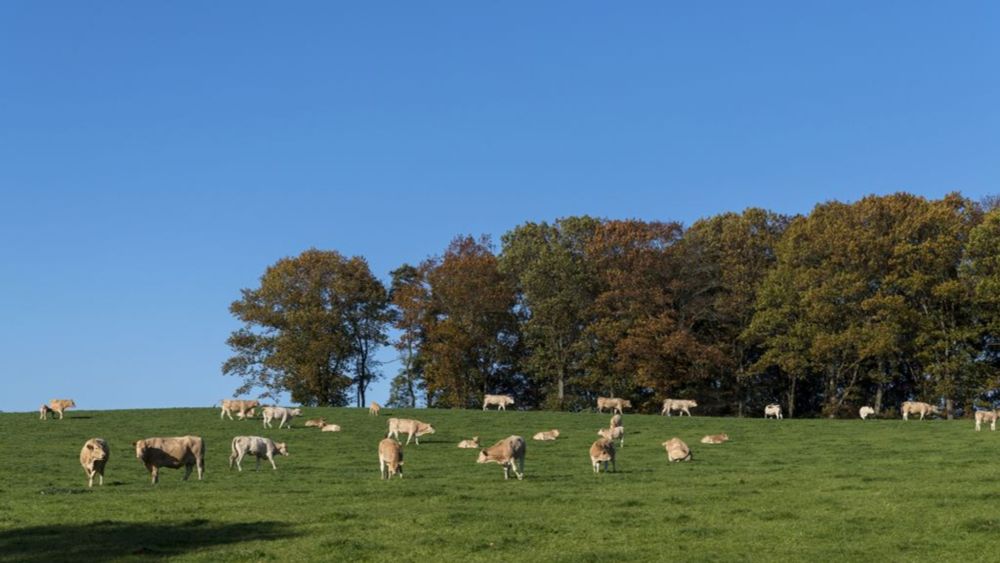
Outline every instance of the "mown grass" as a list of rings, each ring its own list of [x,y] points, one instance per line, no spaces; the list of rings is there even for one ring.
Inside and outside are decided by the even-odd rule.
[[[0,475],[0,561],[176,558],[194,560],[510,560],[526,558],[545,561],[672,560],[698,561],[995,560],[1000,543],[1000,488],[996,479],[1000,433],[974,432],[970,421],[828,420],[774,420],[625,415],[626,446],[618,452],[618,473],[592,475],[586,450],[610,416],[589,413],[495,412],[434,410],[387,410],[378,419],[359,409],[305,409],[306,417],[322,416],[344,427],[342,433],[323,433],[297,425],[293,430],[264,430],[259,421],[220,421],[217,409],[70,411],[65,420],[40,421],[30,413],[0,415],[0,446],[4,460]],[[199,434],[207,440],[206,480],[182,482],[182,471],[165,470],[155,488],[128,445],[139,437]],[[405,479],[382,482],[378,475],[376,448],[388,415],[417,417],[436,426],[437,433],[405,448]],[[475,464],[476,450],[458,450],[454,444],[477,433],[487,443],[514,433],[528,437],[525,481],[503,481],[499,466]],[[228,469],[229,441],[237,434],[267,436],[288,442],[291,455],[256,473],[249,459],[242,474]],[[88,489],[76,456],[85,439],[97,436],[107,439],[113,449],[103,488]],[[677,435],[692,446],[694,462],[668,465],[660,442]],[[701,435],[727,431],[733,441],[716,447],[697,443]],[[552,444],[530,441],[532,433],[558,427],[563,435]]]

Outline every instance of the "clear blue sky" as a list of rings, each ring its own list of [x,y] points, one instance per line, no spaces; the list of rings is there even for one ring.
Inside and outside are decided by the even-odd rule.
[[[816,202],[904,190],[935,197],[956,189],[974,198],[1000,191],[1000,10],[996,2],[798,2],[506,3],[484,2],[47,2],[7,0],[0,7],[0,410],[28,410],[53,397],[73,397],[81,409],[205,405],[230,395],[238,381],[220,374],[227,334],[237,326],[226,308],[277,259],[314,247],[367,256],[376,275],[440,252],[457,233],[500,235],[519,223],[577,214],[684,221],[754,205],[788,213],[807,212]],[[385,399],[388,383],[377,384],[373,398]]]

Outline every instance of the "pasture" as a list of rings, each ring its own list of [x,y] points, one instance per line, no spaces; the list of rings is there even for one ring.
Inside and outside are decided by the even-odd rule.
[[[974,431],[970,420],[777,420],[625,415],[625,447],[618,451],[617,473],[593,475],[587,449],[611,415],[591,413],[501,412],[384,409],[380,418],[359,409],[306,408],[291,430],[263,429],[260,420],[220,421],[218,408],[114,411],[68,411],[65,421],[37,419],[37,413],[0,414],[0,560],[38,562],[55,560],[172,558],[207,561],[286,560],[512,560],[524,558],[547,561],[683,560],[687,561],[996,560],[1000,534],[999,433]],[[139,437],[203,435],[207,449],[205,481],[181,481],[183,470],[164,469],[155,488],[129,444]],[[433,424],[437,433],[405,447],[404,480],[380,481],[376,453],[388,416],[414,417]],[[499,465],[476,465],[477,450],[456,449],[457,441],[477,434],[486,446],[513,433],[528,439],[525,481],[503,481]],[[234,435],[260,435],[287,442],[291,456],[277,458],[278,470],[253,471],[253,458],[245,459],[243,473],[228,469],[229,444]],[[77,457],[84,440],[99,435],[112,447],[104,485],[89,490]],[[693,450],[693,462],[668,464],[661,441],[679,435]],[[319,416],[344,427],[340,434],[302,427],[305,419]],[[728,432],[731,442],[714,446],[699,444],[702,435]],[[563,432],[556,442],[534,442],[531,435],[553,427]]]

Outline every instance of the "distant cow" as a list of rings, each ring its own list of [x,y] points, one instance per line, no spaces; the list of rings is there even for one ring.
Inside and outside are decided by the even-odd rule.
[[[610,421],[609,427],[614,428],[612,427],[617,427],[622,426],[622,414],[614,414]]]
[[[399,433],[404,433],[409,434],[405,445],[408,445],[413,438],[416,437],[416,444],[419,445],[419,437],[426,434],[434,434],[435,430],[431,425],[414,419],[389,418],[388,421],[388,430],[387,437],[399,438]]]
[[[924,419],[925,415],[935,414],[936,415],[940,414],[939,408],[924,402],[912,401],[906,401],[901,405],[902,418],[907,421],[910,414],[920,414],[920,420]]]
[[[536,433],[533,437],[534,440],[543,441],[552,441],[557,439],[560,434],[559,429],[552,429],[554,430],[540,432]]]
[[[497,406],[499,410],[506,410],[506,406],[514,404],[514,398],[510,395],[498,395],[486,394],[484,397],[483,406],[483,410],[486,411],[488,406]]]
[[[765,419],[766,418],[774,417],[776,419],[781,419],[783,418],[781,406],[775,403],[773,403],[766,406],[764,412]]]
[[[380,413],[381,407],[376,401],[371,401],[369,408],[369,414],[371,415],[378,416]]]
[[[612,409],[612,412],[622,413],[624,408],[631,408],[632,406],[630,401],[625,399],[617,398],[597,397],[597,411],[602,413],[605,408]]]
[[[691,417],[690,409],[698,406],[697,401],[692,400],[665,399],[662,406],[661,415],[665,414],[670,417],[672,411],[680,411],[681,415],[686,414]]]
[[[39,408],[40,420],[47,420],[50,414],[54,412],[48,405],[42,404]]]
[[[141,460],[151,475],[152,484],[156,484],[158,480],[159,467],[164,467],[177,469],[184,465],[186,470],[183,479],[187,481],[192,471],[196,466],[199,480],[203,478],[205,448],[203,439],[197,436],[168,437],[159,437],[149,438],[133,442],[137,459]]]
[[[598,429],[597,434],[609,440],[618,439],[620,440],[619,447],[623,447],[624,441],[624,426],[619,426],[615,427]]]
[[[297,408],[290,408],[282,407],[268,406],[262,408],[263,426],[266,428],[272,428],[271,422],[276,419],[280,421],[279,425],[279,429],[283,427],[287,422],[289,428],[291,428],[291,419],[297,416],[301,416],[301,409]]]
[[[670,462],[679,461],[687,461],[692,459],[692,455],[689,448],[685,442],[678,438],[675,437],[661,444],[665,447]]]
[[[996,423],[998,416],[998,412],[994,410],[981,410],[975,412],[975,430],[980,432],[982,423],[986,422],[990,423],[990,431],[996,431]]]
[[[326,424],[321,427],[321,432],[341,432],[341,426],[336,424]]]
[[[251,419],[255,418],[256,414],[255,412],[255,408],[251,408],[244,411],[237,411],[236,415],[238,419],[242,420]]]
[[[64,411],[76,407],[74,400],[70,399],[52,399],[48,406],[50,410],[58,414],[60,420],[64,418]]]
[[[728,435],[724,433],[720,434],[712,435],[707,435],[702,438],[699,442],[706,444],[720,444],[725,442],[729,440]]]
[[[229,465],[231,470],[235,461],[238,471],[242,471],[241,463],[245,455],[250,454],[256,456],[256,468],[259,472],[261,459],[265,457],[271,464],[273,469],[276,470],[276,466],[274,460],[275,453],[285,456],[289,455],[286,444],[284,443],[275,443],[271,439],[257,436],[238,436],[233,438],[231,445],[231,455],[229,459]]]
[[[605,472],[607,472],[608,461],[612,464],[612,470],[616,472],[615,457],[615,448],[612,441],[606,438],[601,438],[592,443],[589,453],[594,474],[599,473],[602,465]]]
[[[859,415],[864,421],[870,416],[875,416],[875,411],[872,407],[868,406],[862,406],[859,410]]]
[[[505,480],[509,479],[509,471],[513,470],[518,480],[522,480],[524,476],[524,465],[526,445],[522,436],[512,435],[481,451],[477,460],[478,464],[497,463],[503,467]]]
[[[220,401],[221,408],[220,419],[228,416],[230,420],[233,420],[232,412],[236,412],[238,417],[242,419],[248,417],[252,418],[254,414],[253,409],[260,406],[259,401],[254,400],[224,399]]]
[[[390,479],[394,475],[398,475],[401,479],[403,476],[403,453],[402,448],[398,441],[391,438],[384,438],[379,443],[378,450],[380,471],[381,479]]]
[[[99,484],[103,486],[103,479],[105,467],[110,457],[110,448],[104,439],[100,438],[93,438],[86,441],[80,453],[80,462],[88,478],[88,487],[92,487],[95,474],[99,476]]]
[[[471,440],[463,440],[458,443],[457,447],[464,449],[472,449],[480,447],[479,438],[478,436],[474,436]]]
[[[305,421],[304,426],[309,427],[321,428],[327,424],[325,418],[317,418],[315,419],[310,419]]]

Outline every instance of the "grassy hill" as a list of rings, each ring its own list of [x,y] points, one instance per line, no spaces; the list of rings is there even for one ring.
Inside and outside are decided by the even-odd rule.
[[[5,455],[0,477],[0,561],[168,557],[196,560],[512,560],[526,557],[542,561],[677,560],[995,560],[1000,523],[998,472],[1000,433],[974,432],[970,421],[830,420],[774,420],[625,415],[625,447],[619,451],[618,473],[592,475],[587,450],[608,414],[385,409],[378,419],[358,409],[304,409],[306,417],[323,416],[344,428],[341,434],[302,428],[303,417],[292,430],[263,430],[260,421],[221,421],[217,409],[69,411],[66,420],[37,421],[37,413],[0,414],[0,447]],[[181,482],[182,470],[164,470],[155,488],[129,446],[136,438],[185,434],[203,435],[207,452],[205,481]],[[405,448],[405,479],[385,482],[379,480],[376,449],[388,416],[415,417],[435,425],[437,433]],[[528,438],[525,481],[503,481],[499,466],[475,464],[476,450],[458,450],[454,444],[477,433],[486,444],[514,433]],[[242,473],[228,470],[229,443],[234,435],[262,435],[288,442],[291,457],[277,459],[278,469],[255,471],[249,458]],[[103,488],[88,490],[77,457],[84,440],[97,436],[108,440],[113,451]],[[691,445],[695,461],[669,465],[660,443],[676,435]],[[717,447],[698,444],[701,435],[726,431],[733,441]],[[549,444],[530,441],[532,433],[558,427],[563,437]]]

